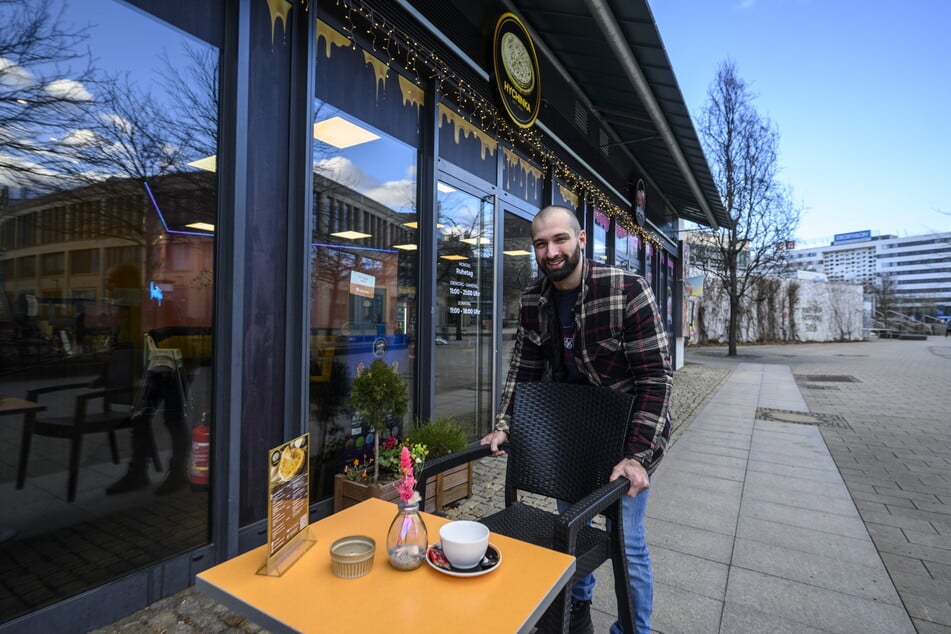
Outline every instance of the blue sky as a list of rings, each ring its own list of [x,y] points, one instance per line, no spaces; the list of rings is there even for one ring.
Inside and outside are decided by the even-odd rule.
[[[738,74],[757,93],[756,109],[775,123],[780,135],[780,179],[792,188],[793,197],[804,209],[796,239],[804,245],[830,241],[833,234],[869,229],[874,234],[914,235],[951,230],[951,37],[951,2],[940,0],[909,0],[902,2],[876,0],[648,0],[687,105],[696,123],[718,66],[727,57],[736,63]]]

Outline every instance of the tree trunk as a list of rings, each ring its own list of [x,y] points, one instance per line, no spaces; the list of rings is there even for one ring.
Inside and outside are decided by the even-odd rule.
[[[727,356],[732,357],[737,357],[737,351],[738,326],[739,314],[739,299],[732,289],[729,295],[730,309],[728,328],[728,351]]]
[[[379,442],[380,432],[374,429],[373,433],[374,437],[374,471],[373,482],[378,484],[379,480]]]

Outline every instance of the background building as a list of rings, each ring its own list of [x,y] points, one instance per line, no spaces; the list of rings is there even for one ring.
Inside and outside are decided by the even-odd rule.
[[[894,297],[895,310],[920,317],[951,314],[951,233],[940,233],[916,236],[900,237],[892,235],[871,236],[869,230],[838,235],[831,245],[796,249],[789,252],[789,271],[802,270],[825,274],[829,280],[862,284],[871,290],[882,285],[883,278]]]

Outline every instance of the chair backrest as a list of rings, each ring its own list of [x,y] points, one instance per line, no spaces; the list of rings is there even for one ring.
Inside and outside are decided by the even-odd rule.
[[[517,489],[574,503],[607,482],[613,467],[621,460],[629,423],[633,412],[633,396],[610,389],[586,385],[541,382],[517,384],[515,392],[513,416],[507,449],[506,496],[508,501]]]
[[[177,371],[183,368],[182,352],[176,348],[162,348],[158,347],[151,335],[147,332],[144,336],[144,346],[146,354],[147,371],[164,370],[168,370]]]

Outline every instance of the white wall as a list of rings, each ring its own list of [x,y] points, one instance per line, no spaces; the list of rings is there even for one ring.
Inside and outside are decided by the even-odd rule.
[[[744,299],[738,334],[738,342],[775,341],[793,341],[814,342],[844,340],[861,340],[863,336],[863,291],[861,285],[794,279],[768,278],[772,290],[753,293],[758,297]],[[729,314],[729,299],[721,289],[719,281],[707,276],[703,288],[704,295],[692,309],[696,327],[696,337],[691,339],[691,343],[726,343]]]

